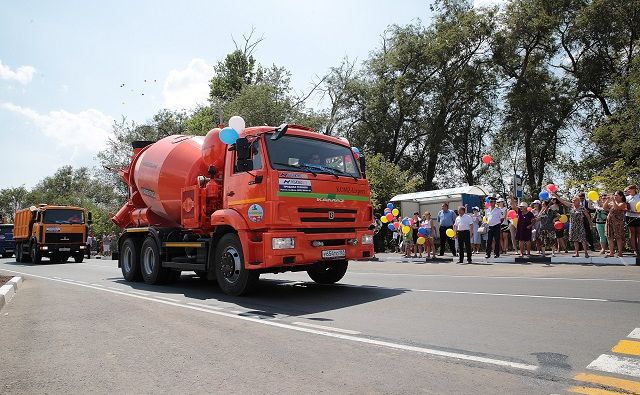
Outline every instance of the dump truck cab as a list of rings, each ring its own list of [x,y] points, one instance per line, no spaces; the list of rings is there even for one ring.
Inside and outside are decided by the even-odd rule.
[[[88,226],[91,222],[91,214],[87,214],[83,208],[71,206],[60,206],[41,204],[17,212],[15,217],[14,230],[14,238],[16,242],[16,258],[18,262],[27,262],[40,263],[42,257],[47,257],[52,261],[65,262],[72,256],[76,262],[82,262],[86,245],[86,240],[88,232]]]

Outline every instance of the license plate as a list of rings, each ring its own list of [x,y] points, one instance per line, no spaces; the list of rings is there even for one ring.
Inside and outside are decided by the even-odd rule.
[[[14,251],[15,250],[8,249],[4,251],[8,253],[13,253]]]
[[[323,250],[322,253],[322,258],[324,259],[339,258],[347,256],[345,250]]]
[[[70,251],[70,248],[60,248],[57,250],[62,251],[66,251],[64,252],[69,251]]]

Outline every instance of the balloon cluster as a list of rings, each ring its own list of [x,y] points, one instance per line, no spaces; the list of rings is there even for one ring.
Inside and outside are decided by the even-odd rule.
[[[245,122],[243,118],[239,116],[232,116],[229,120],[229,126],[228,126],[219,131],[219,139],[225,144],[234,144],[239,137],[239,133],[240,133],[244,130],[246,126]]]
[[[538,196],[540,200],[545,200],[543,201],[549,200],[551,192],[552,193],[556,193],[557,191],[557,187],[555,184],[549,183],[551,184],[546,185],[542,191],[540,192]]]
[[[356,159],[357,159],[362,155],[360,151],[357,147],[351,147],[352,152],[353,150],[353,154],[355,158]]]
[[[415,224],[413,218],[406,217],[401,219],[397,216],[401,213],[392,203],[388,203],[384,211],[384,215],[380,217],[380,222],[387,224],[388,229],[392,231],[399,230],[405,235],[411,232],[412,228]],[[423,227],[419,227],[418,232],[419,236],[416,241],[417,244],[421,245],[426,242],[426,238],[430,233],[429,229]]]

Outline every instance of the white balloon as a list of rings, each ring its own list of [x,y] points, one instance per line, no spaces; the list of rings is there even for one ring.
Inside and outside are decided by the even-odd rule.
[[[232,116],[229,120],[229,126],[234,129],[239,133],[243,131],[244,130],[246,125],[245,121],[242,117],[238,116]]]

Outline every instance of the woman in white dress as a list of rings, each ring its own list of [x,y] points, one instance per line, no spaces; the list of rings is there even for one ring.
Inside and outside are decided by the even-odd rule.
[[[481,241],[481,236],[478,231],[478,230],[481,225],[482,221],[482,217],[480,213],[479,207],[473,207],[471,216],[473,220],[473,235],[471,239],[472,249],[474,254],[480,253]]]

